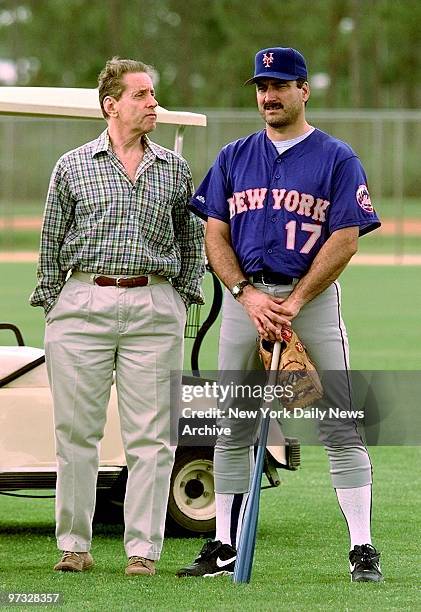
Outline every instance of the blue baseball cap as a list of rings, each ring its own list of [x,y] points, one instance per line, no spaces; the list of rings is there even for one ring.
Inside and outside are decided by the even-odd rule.
[[[258,51],[255,57],[255,67],[254,76],[246,81],[245,84],[255,83],[258,78],[271,78],[283,80],[295,80],[301,78],[307,79],[307,72],[306,61],[302,54],[293,48],[274,47]]]

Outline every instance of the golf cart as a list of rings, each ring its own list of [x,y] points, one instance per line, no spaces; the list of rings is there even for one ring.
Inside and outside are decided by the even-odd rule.
[[[55,489],[56,469],[51,395],[49,389],[43,349],[25,346],[23,335],[14,324],[0,323],[0,334],[13,334],[16,346],[0,345],[0,494],[26,497],[25,490]],[[213,479],[213,446],[187,446],[179,445],[176,452],[167,511],[167,530],[178,535],[211,534],[215,527],[215,505]],[[0,87],[0,114],[81,118],[102,118],[96,89]],[[118,418],[116,389],[113,383],[104,437],[101,444],[100,465],[97,486],[96,519],[102,521],[121,521],[127,474]],[[203,386],[205,382],[199,373],[200,349],[207,332],[217,319],[222,303],[222,290],[218,278],[210,271],[213,293],[211,306],[205,320],[200,322],[201,308],[194,305],[189,311],[186,327],[186,336],[194,339],[191,354],[191,375],[183,377],[183,385]],[[300,449],[296,440],[291,439],[285,444],[268,448],[266,454],[265,473],[271,488],[281,484],[276,468],[297,469],[300,459]],[[181,154],[185,126],[206,126],[206,117],[200,114],[168,111],[158,106],[158,122],[176,125],[174,150]],[[200,403],[200,408],[205,409],[207,404]]]

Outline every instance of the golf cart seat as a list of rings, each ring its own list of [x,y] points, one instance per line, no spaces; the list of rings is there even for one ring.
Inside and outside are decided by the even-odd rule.
[[[46,373],[44,352],[42,349],[26,346],[2,346],[0,352],[0,386],[28,386],[41,387],[48,386],[48,381]]]

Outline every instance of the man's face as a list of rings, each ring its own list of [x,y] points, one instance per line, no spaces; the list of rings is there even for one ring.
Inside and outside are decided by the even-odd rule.
[[[124,126],[141,134],[146,134],[156,128],[156,108],[158,104],[156,99],[152,81],[149,75],[143,72],[138,73],[127,73],[123,76],[122,81],[125,87],[120,99],[115,101],[115,108],[118,114],[118,119]]]
[[[257,81],[256,86],[256,92],[258,109],[266,124],[275,129],[295,124],[304,114],[304,102],[309,98],[309,91],[308,84],[305,82],[302,88],[298,88],[296,81],[288,81],[266,78],[262,78]]]

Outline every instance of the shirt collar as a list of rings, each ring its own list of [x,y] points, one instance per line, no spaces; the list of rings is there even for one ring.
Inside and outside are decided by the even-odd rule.
[[[169,153],[163,148],[150,140],[146,134],[142,137],[146,155],[150,151],[154,156],[160,159],[165,161],[169,161]],[[92,157],[94,157],[99,153],[103,152],[107,152],[112,149],[109,137],[108,131],[106,128],[94,142],[92,150]]]
[[[108,131],[106,128],[94,142],[92,150],[92,157],[95,157],[98,153],[103,152],[107,152],[111,148],[109,138]]]
[[[148,149],[158,158],[165,161],[169,161],[170,154],[167,150],[153,142],[149,139],[147,135],[143,135],[143,140],[145,148],[145,152]]]

